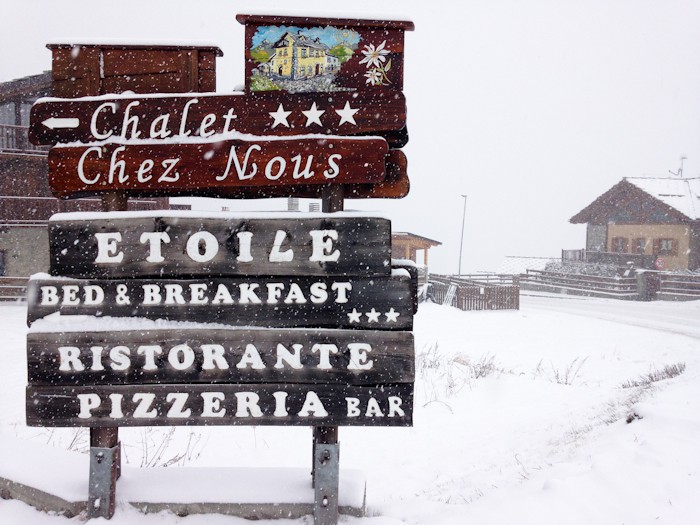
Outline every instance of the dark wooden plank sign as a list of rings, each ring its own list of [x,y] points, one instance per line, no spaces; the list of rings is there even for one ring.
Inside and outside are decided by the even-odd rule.
[[[141,329],[145,322],[123,324],[136,327],[131,330],[76,332],[29,332],[27,340],[27,351],[29,383],[34,386],[79,386],[121,384],[198,383],[268,383],[373,385],[396,383],[412,383],[414,379],[413,335],[409,332],[387,332],[366,330],[189,328]],[[91,325],[115,326],[113,322],[102,320]]]
[[[137,317],[206,323],[217,323],[234,326],[343,328],[393,330],[412,330],[415,290],[409,272],[397,270],[398,275],[390,277],[276,277],[189,279],[136,279],[84,280],[51,279],[30,280],[27,291],[29,323],[57,312],[62,315],[88,315],[98,317]]]
[[[388,146],[384,139],[375,137],[344,138],[340,137],[318,138],[301,137],[296,139],[278,139],[268,138],[218,140],[213,142],[172,144],[159,141],[148,141],[144,144],[108,144],[76,147],[62,146],[52,148],[49,154],[49,184],[56,197],[75,197],[97,194],[107,191],[120,191],[130,195],[195,195],[203,189],[209,194],[215,194],[217,188],[358,183],[380,183],[385,177],[385,163]]]
[[[322,92],[351,91],[401,91],[403,87],[404,32],[415,29],[413,23],[408,21],[350,19],[251,15],[241,14],[236,17],[245,27],[246,91]]]
[[[247,218],[219,213],[204,217],[195,212],[113,212],[109,214],[56,214],[49,223],[50,269],[52,275],[82,278],[205,276],[297,276],[302,275],[387,276],[391,274],[390,220],[346,214],[283,214],[276,218]]]
[[[51,427],[102,427],[200,425],[394,426],[412,426],[413,384],[370,386],[359,386],[336,384],[308,385],[278,384],[274,385],[174,385],[63,387],[28,387],[26,408],[27,425]]]
[[[406,127],[406,104],[404,95],[400,92],[375,91],[358,93],[340,92],[330,94],[308,93],[237,93],[222,95],[213,94],[140,96],[132,95],[90,97],[82,99],[41,99],[31,108],[29,136],[31,142],[37,145],[77,142],[85,143],[119,139],[161,140],[188,137],[205,139],[215,134],[227,135],[236,132],[255,135],[296,136],[304,134],[352,135],[364,134],[385,135],[392,147],[403,147],[408,136],[397,133]]]

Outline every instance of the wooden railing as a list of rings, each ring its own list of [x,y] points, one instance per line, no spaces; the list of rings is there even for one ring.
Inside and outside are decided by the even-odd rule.
[[[519,309],[519,287],[517,283],[517,277],[489,275],[489,280],[483,275],[454,277],[430,275],[430,296],[434,302],[441,304],[447,304],[463,310],[490,310]],[[509,284],[505,281],[509,278]]]
[[[692,275],[659,273],[655,276],[658,280],[658,290],[655,298],[665,300],[700,300],[700,275]]]
[[[26,300],[26,291],[28,279],[25,277],[0,277],[0,301],[22,301]]]
[[[529,270],[520,276],[521,288],[525,290],[543,291],[566,294],[627,299],[635,299],[639,297],[637,277],[609,277],[561,273],[535,270]]]
[[[37,154],[47,154],[49,148],[44,146],[35,146],[28,141],[28,127],[4,124],[0,124],[0,151],[15,152],[29,152]]]

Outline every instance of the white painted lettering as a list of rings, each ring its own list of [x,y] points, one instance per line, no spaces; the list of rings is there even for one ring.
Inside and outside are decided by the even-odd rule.
[[[144,245],[147,241],[149,245],[149,254],[145,260],[152,263],[159,263],[165,260],[162,254],[161,247],[162,249],[162,243],[170,244],[170,235],[166,232],[143,232],[140,237],[140,243]]]
[[[113,134],[112,130],[109,130],[104,133],[100,132],[97,128],[97,119],[99,114],[105,109],[111,109],[112,114],[115,114],[117,105],[113,102],[106,102],[97,107],[93,113],[91,118],[90,129],[91,134],[95,137],[96,140],[105,140]]]
[[[373,360],[369,359],[367,353],[372,351],[371,345],[364,343],[350,343],[347,345],[350,352],[350,357],[348,367],[349,370],[369,370],[373,368]]]
[[[205,295],[207,288],[207,283],[195,283],[189,285],[190,291],[190,304],[206,304],[210,301]]]
[[[338,347],[334,344],[330,344],[326,343],[324,344],[314,344],[311,349],[312,353],[319,352],[319,363],[317,368],[326,370],[332,368],[330,361],[330,353],[337,354],[338,352]]]
[[[67,346],[58,348],[60,359],[59,371],[71,372],[71,370],[78,371],[82,371],[86,369],[80,360],[80,349],[77,347],[70,347]]]
[[[225,350],[223,346],[219,344],[203,344],[201,347],[203,358],[202,370],[215,370],[213,369],[225,370],[229,368],[229,365],[224,356]]]
[[[238,232],[236,235],[238,239],[238,255],[235,259],[239,262],[252,262],[253,258],[251,252],[251,246],[252,242],[253,234],[252,232]]]
[[[328,413],[320,399],[314,391],[308,391],[303,406],[297,415],[301,417],[327,417]]]
[[[360,402],[359,398],[353,397],[346,397],[347,411],[347,417],[359,417],[361,413],[359,406]]]
[[[160,288],[158,284],[146,284],[141,286],[144,292],[143,303],[145,305],[153,305],[160,304],[162,299],[160,293]]]
[[[158,345],[142,345],[137,348],[137,354],[145,356],[143,368],[141,369],[145,371],[150,371],[157,370],[158,368],[155,362],[155,355],[162,355],[162,348]]]
[[[250,365],[252,369],[261,370],[266,368],[257,349],[253,344],[247,344],[244,353],[239,362],[236,366],[239,369],[246,369]]]
[[[124,256],[124,252],[118,251],[117,243],[122,241],[122,235],[118,232],[99,232],[94,234],[97,242],[98,253],[94,263],[116,264],[122,262]]]
[[[123,371],[128,370],[131,365],[130,354],[130,349],[125,346],[116,346],[111,349],[109,356],[112,362],[111,366],[112,370]]]
[[[278,391],[273,393],[273,397],[275,398],[275,410],[273,415],[276,417],[284,417],[288,416],[288,412],[286,406],[286,400],[288,396],[288,393],[283,391]]]
[[[281,344],[277,344],[277,360],[274,366],[275,369],[283,369],[285,366],[283,362],[297,370],[302,368],[301,356],[300,352],[304,345],[299,344],[292,344],[293,353]]]
[[[263,415],[261,410],[258,405],[259,397],[256,393],[250,392],[240,392],[235,394],[237,401],[237,409],[235,415],[237,417],[262,417]]]
[[[206,231],[201,231],[193,234],[187,241],[186,250],[187,255],[193,260],[197,262],[207,262],[211,260],[217,255],[219,249],[219,245],[214,235]]]
[[[168,363],[175,369],[181,371],[191,368],[194,363],[195,357],[194,351],[187,344],[180,344],[172,347],[168,354]]]
[[[83,419],[88,419],[92,417],[92,411],[100,406],[101,402],[100,398],[98,394],[91,393],[89,394],[78,394],[77,397],[79,401],[80,410],[79,411],[78,418]]]
[[[269,262],[288,262],[292,261],[294,256],[292,248],[280,253],[280,249],[283,243],[287,236],[286,232],[282,230],[277,230],[271,251],[269,257]]]
[[[166,402],[170,402],[172,404],[167,413],[167,418],[177,418],[181,419],[190,417],[192,412],[190,408],[184,409],[190,394],[184,393],[170,393],[166,395]]]
[[[135,393],[132,398],[132,401],[137,404],[134,410],[133,417],[139,419],[154,418],[158,415],[156,409],[151,407],[155,398],[155,394],[149,393]]]
[[[201,395],[203,402],[202,417],[222,417],[226,414],[226,409],[221,407],[221,403],[225,398],[224,393],[220,392],[202,392]]]
[[[333,154],[329,156],[328,162],[331,169],[329,170],[324,170],[323,174],[326,179],[332,179],[336,177],[340,174],[340,170],[339,166],[336,162],[336,160],[341,160],[343,155],[337,154]]]
[[[86,184],[91,185],[97,183],[102,174],[97,173],[93,179],[88,179],[85,174],[84,167],[84,163],[87,157],[90,153],[97,152],[98,158],[102,158],[102,148],[98,146],[93,146],[86,149],[82,154],[79,160],[77,168],[78,176],[81,181]]]
[[[57,305],[59,302],[59,298],[56,286],[43,286],[40,288],[41,292],[41,305]]]
[[[179,284],[169,283],[171,284],[164,284],[166,294],[165,305],[180,304],[186,304],[183,294],[182,286]]]
[[[339,250],[332,251],[333,249],[333,240],[338,240],[338,234],[336,230],[313,230],[309,232],[312,238],[312,254],[308,260],[314,262],[338,261],[340,254]]]

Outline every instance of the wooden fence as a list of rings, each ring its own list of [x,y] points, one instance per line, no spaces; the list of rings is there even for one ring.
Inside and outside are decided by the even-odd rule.
[[[637,278],[633,276],[627,277],[609,277],[573,274],[535,270],[528,270],[519,277],[522,290],[540,291],[597,297],[635,300],[640,298]]]
[[[22,301],[26,300],[26,291],[28,279],[23,277],[0,277],[0,301]]]
[[[463,310],[490,310],[519,309],[519,288],[517,276],[495,275],[462,275],[458,277],[440,276],[430,275],[430,296],[434,302],[441,304],[447,304]]]
[[[655,275],[658,280],[658,290],[656,294],[656,299],[681,301],[686,300],[700,300],[700,275],[680,274],[659,273]]]

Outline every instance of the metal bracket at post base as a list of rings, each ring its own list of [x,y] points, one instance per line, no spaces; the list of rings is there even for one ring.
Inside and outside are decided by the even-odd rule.
[[[90,447],[90,461],[89,484],[87,511],[87,518],[102,517],[109,520],[114,514],[116,494],[117,467],[120,445],[111,448]]]
[[[323,444],[317,443],[315,448],[314,467],[315,482],[314,487],[314,525],[337,525],[338,521],[339,479],[339,444]]]

